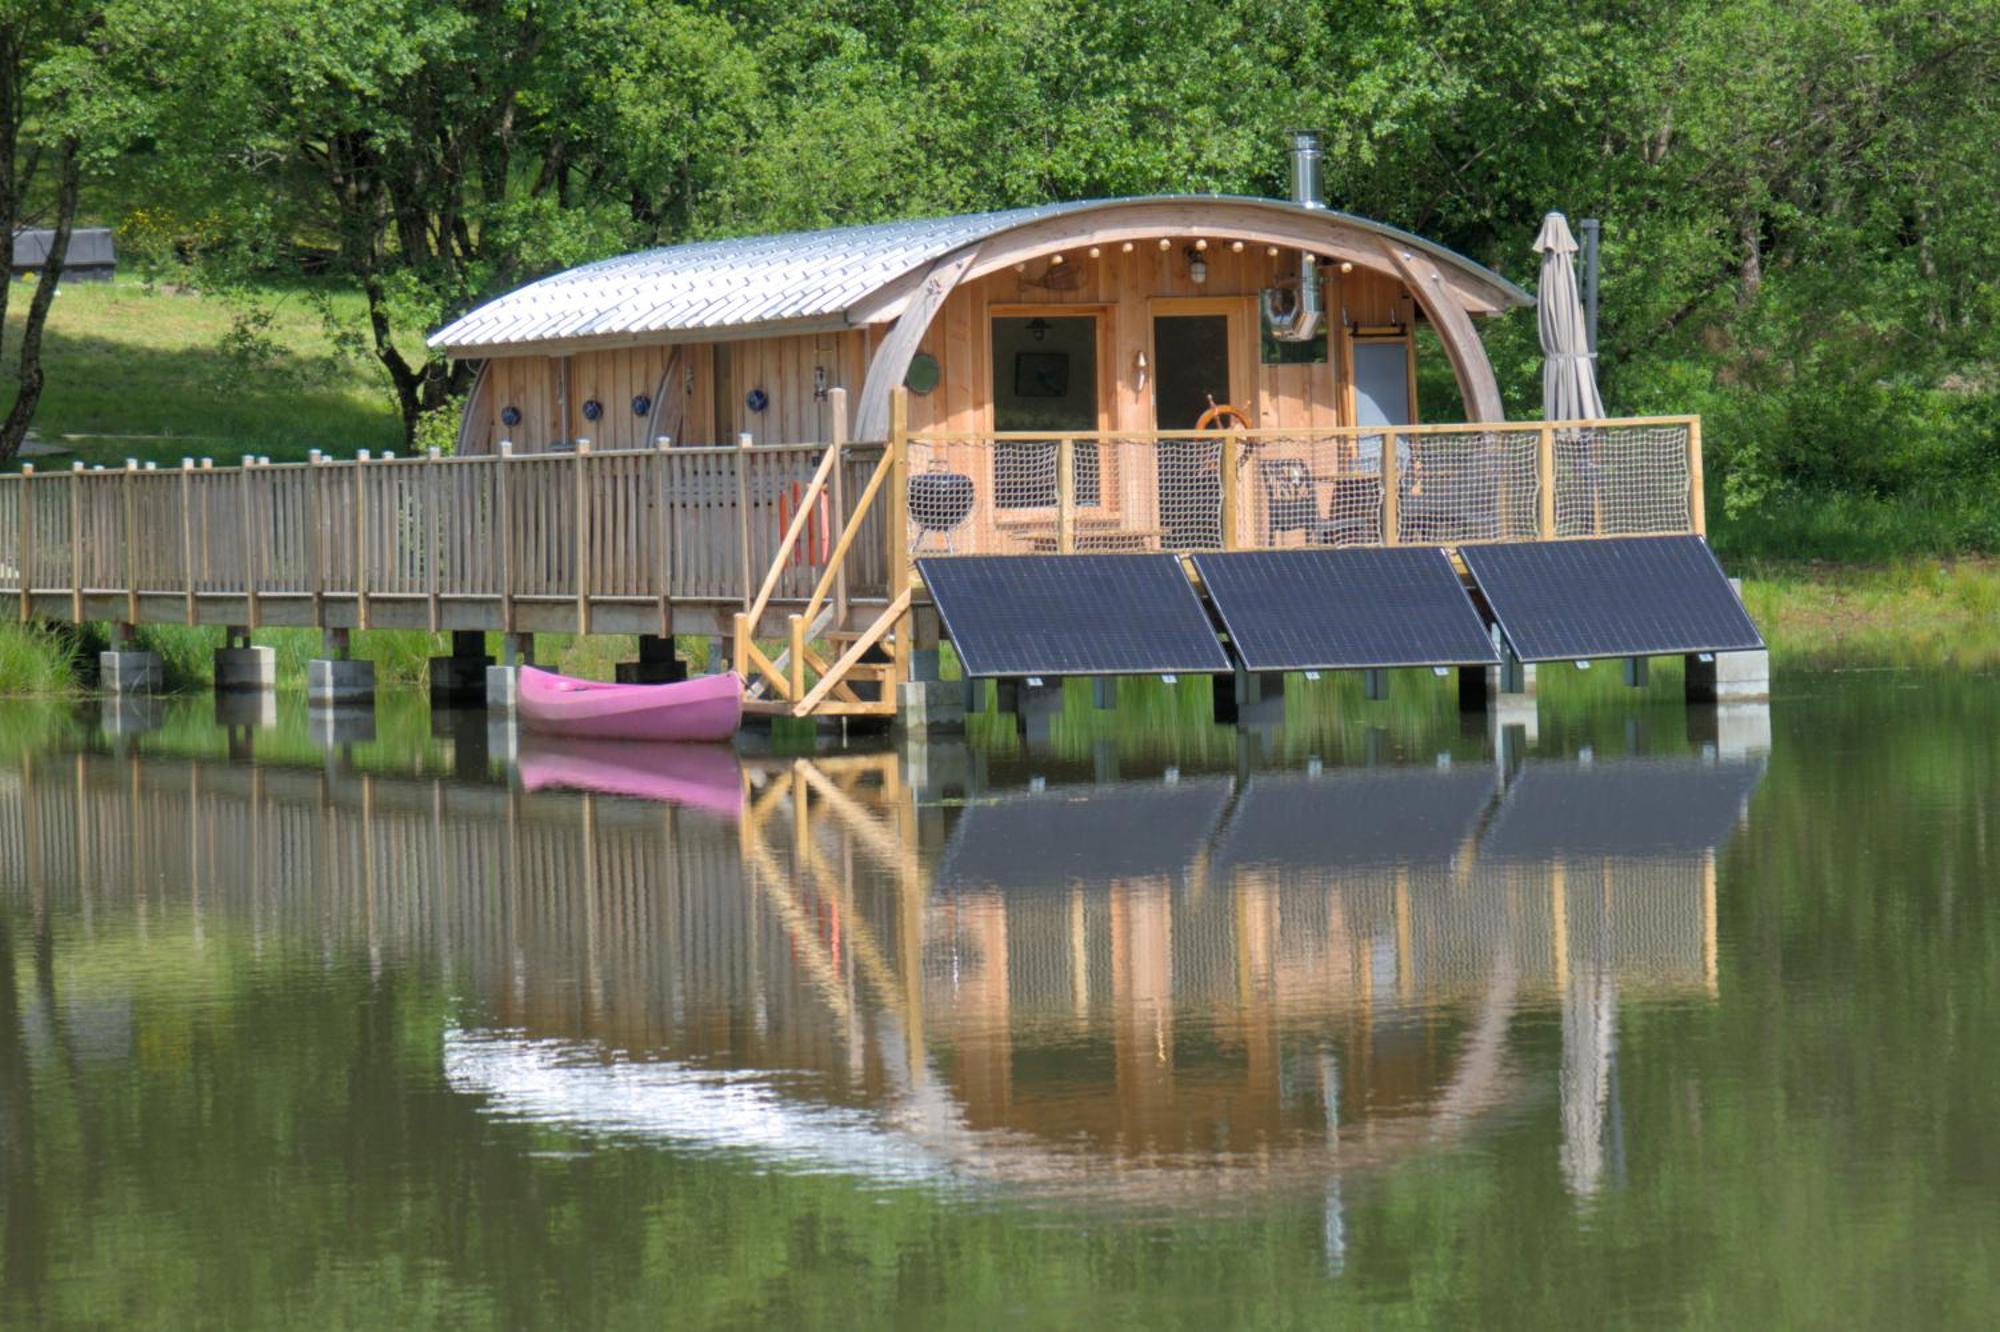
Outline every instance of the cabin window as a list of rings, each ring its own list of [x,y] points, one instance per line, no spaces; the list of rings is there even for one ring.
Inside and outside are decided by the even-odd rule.
[[[1100,427],[1096,316],[1040,315],[994,318],[991,324],[993,407],[995,432],[1094,432]],[[1053,441],[1011,440],[995,442],[993,502],[999,509],[1050,508],[1057,504],[1057,444]],[[1100,503],[1100,463],[1097,444],[1080,441],[1073,446],[1076,504],[1091,507]]]

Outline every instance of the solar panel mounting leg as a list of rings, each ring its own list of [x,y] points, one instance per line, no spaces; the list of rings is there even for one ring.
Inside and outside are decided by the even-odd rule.
[[[1634,688],[1642,688],[1648,686],[1650,659],[1645,657],[1628,657],[1623,661],[1623,676],[1626,686]]]
[[[1386,670],[1377,667],[1363,670],[1363,687],[1364,697],[1371,701],[1383,701],[1387,699],[1389,691],[1389,676]]]
[[[1117,702],[1117,676],[1098,676],[1092,678],[1092,696],[1093,708],[1102,711],[1116,710]]]
[[[964,694],[963,710],[967,716],[979,714],[985,712],[988,681],[982,678],[967,676],[962,678],[962,686]]]
[[[1063,689],[1061,679],[1054,679],[1042,684],[1023,684],[1020,689],[1017,714],[1020,732],[1031,745],[1046,745],[1052,738],[1053,723],[1063,710]]]
[[[1016,714],[1019,710],[1021,691],[1021,680],[1009,678],[1003,678],[992,681],[997,711],[1003,714]]]

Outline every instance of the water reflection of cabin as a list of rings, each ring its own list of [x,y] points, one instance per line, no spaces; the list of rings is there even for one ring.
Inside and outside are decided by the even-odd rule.
[[[836,437],[831,389],[848,390],[850,439],[885,438],[893,386],[908,385],[912,432],[975,435],[1023,431],[1119,433],[1196,428],[1214,404],[1236,407],[1248,428],[1319,429],[1417,421],[1416,330],[1430,327],[1460,387],[1466,421],[1502,419],[1495,381],[1473,320],[1531,302],[1525,293],[1485,268],[1426,240],[1318,205],[1317,145],[1295,149],[1296,202],[1209,196],[1109,199],[965,216],[685,245],[602,261],[544,279],[477,310],[438,333],[432,345],[484,361],[460,437],[461,453],[491,453],[505,439],[518,454],[563,449],[584,438],[597,450],[648,447],[663,436],[676,444],[813,443]],[[1027,445],[968,452],[970,488],[981,502],[1028,517],[1055,504],[1054,469]],[[1175,461],[1163,450],[1154,478],[1123,474],[1092,445],[1077,450],[1075,488],[1082,521],[1121,522],[1120,511],[1170,487]]]

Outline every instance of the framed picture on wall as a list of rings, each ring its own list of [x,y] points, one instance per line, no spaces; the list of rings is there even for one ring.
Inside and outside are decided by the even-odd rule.
[[[1068,396],[1070,355],[1065,352],[1025,351],[1016,352],[1014,394],[1018,397],[1062,398]]]

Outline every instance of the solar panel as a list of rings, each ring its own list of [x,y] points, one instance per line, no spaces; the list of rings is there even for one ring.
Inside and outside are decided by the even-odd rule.
[[[1198,597],[1173,555],[967,556],[920,559],[919,567],[967,675],[978,677],[1223,673],[1231,668]]]
[[[1267,671],[1491,664],[1498,659],[1492,640],[1448,556],[1435,546],[1205,553],[1194,556],[1197,569],[1247,670]]]
[[[1756,650],[1765,645],[1705,541],[1697,536],[1658,536],[1465,546],[1460,553],[1517,657],[1524,661],[1550,661],[1711,651]]]

